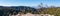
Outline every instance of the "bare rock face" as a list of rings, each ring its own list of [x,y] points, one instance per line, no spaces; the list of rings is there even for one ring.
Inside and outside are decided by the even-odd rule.
[[[23,14],[11,15],[12,16],[53,16],[55,15],[45,14],[36,14],[26,13],[28,14]]]

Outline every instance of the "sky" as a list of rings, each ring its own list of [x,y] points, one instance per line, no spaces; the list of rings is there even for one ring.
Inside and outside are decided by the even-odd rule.
[[[0,6],[26,6],[37,7],[39,5],[41,4],[39,3],[43,3],[45,6],[47,3],[47,6],[53,6],[60,7],[60,0],[0,0]]]

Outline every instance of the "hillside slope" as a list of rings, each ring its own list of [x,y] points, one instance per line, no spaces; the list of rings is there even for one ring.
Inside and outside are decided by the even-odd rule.
[[[56,7],[57,8],[52,8],[42,9],[44,10],[40,13],[43,14],[49,14],[53,15],[51,14],[58,16],[60,16],[60,8]]]

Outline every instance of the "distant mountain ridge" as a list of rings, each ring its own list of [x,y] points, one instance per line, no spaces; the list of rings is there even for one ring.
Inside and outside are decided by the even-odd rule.
[[[4,7],[4,6],[0,6],[0,10],[1,12],[0,12],[0,16],[4,15],[4,16],[8,16],[9,14],[12,14],[13,15],[13,13],[14,13],[14,15],[18,14],[20,11],[21,13],[28,13],[28,12],[32,12],[33,11],[33,13],[38,11],[35,8],[32,8],[32,7],[27,7],[27,6],[12,6],[12,7]],[[4,14],[4,13],[6,13]],[[9,13],[7,14],[7,13]],[[15,12],[15,13],[14,12]]]

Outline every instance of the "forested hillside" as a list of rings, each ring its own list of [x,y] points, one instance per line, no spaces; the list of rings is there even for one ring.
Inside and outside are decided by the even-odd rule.
[[[25,13],[23,14],[29,13],[33,13],[38,11],[34,8],[25,6],[19,6],[15,7],[17,6],[7,7],[0,6],[0,16],[4,16],[2,15],[6,16],[10,15],[8,14],[15,15],[19,13]]]
[[[55,7],[51,8],[53,7],[47,8],[40,8],[36,9],[31,7],[22,6],[14,7],[4,7],[0,6],[0,16],[4,16],[2,15],[7,16],[10,14],[13,15],[19,14],[17,13],[24,14],[28,13],[37,14],[49,14],[53,15],[60,16],[60,7]]]

